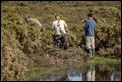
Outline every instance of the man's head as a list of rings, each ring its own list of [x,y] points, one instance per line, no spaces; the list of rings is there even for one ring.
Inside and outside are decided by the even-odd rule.
[[[56,20],[60,20],[60,16],[58,15],[56,15],[55,18]]]
[[[29,23],[28,18],[31,18],[29,16],[24,18],[27,23]]]
[[[89,13],[87,14],[88,18],[92,18],[93,14],[91,13]]]

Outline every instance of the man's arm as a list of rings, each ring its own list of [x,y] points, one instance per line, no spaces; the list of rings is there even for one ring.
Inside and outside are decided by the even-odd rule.
[[[84,29],[87,29],[89,25],[89,24],[88,20],[85,25]]]
[[[86,20],[82,20],[82,22],[86,22]]]
[[[66,22],[64,20],[64,26],[66,30],[67,33],[68,31],[68,30]]]
[[[64,25],[67,29],[67,25],[64,21]]]
[[[52,29],[54,29],[55,25],[54,26],[54,21],[52,24]]]

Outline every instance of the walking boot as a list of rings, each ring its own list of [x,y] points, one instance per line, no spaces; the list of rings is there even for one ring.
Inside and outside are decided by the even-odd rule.
[[[94,58],[95,56],[95,49],[92,49],[92,54]]]
[[[90,56],[91,59],[92,57],[92,49],[88,49],[88,52]]]

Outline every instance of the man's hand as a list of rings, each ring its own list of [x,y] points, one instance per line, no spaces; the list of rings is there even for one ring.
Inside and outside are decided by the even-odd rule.
[[[86,22],[86,20],[82,20],[82,22]]]
[[[84,20],[81,21],[84,22]]]

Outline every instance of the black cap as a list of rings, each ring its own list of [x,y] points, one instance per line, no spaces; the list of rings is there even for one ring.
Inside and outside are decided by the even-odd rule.
[[[88,13],[87,16],[92,17],[94,15],[92,13]]]

